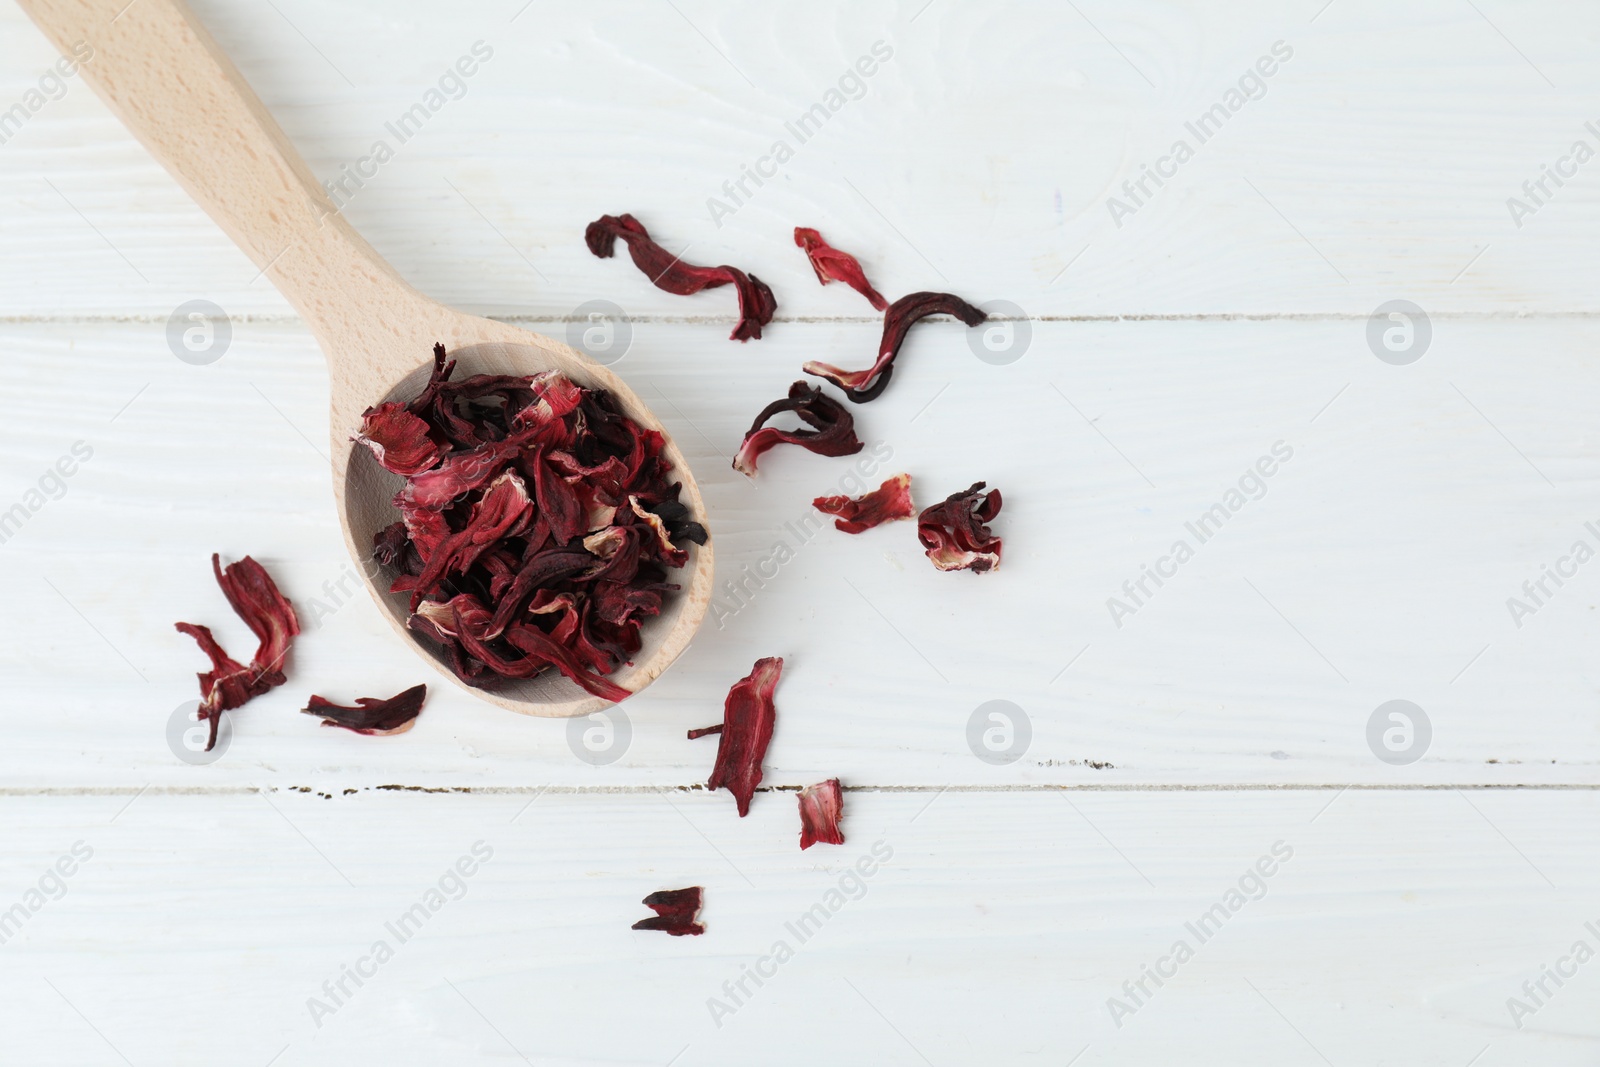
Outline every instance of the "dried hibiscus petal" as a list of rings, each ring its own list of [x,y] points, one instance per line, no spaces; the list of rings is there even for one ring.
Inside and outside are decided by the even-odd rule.
[[[393,735],[410,730],[422,708],[426,693],[426,686],[418,684],[388,699],[358,698],[355,707],[336,705],[317,695],[312,696],[303,713],[322,717],[324,726],[341,727],[364,735]]]
[[[462,682],[485,688],[555,669],[592,694],[617,702],[632,693],[605,678],[643,648],[642,626],[663,610],[663,596],[677,589],[667,575],[688,563],[690,543],[706,544],[709,536],[680,500],[662,434],[628,419],[605,391],[587,389],[553,371],[526,377],[483,374],[452,382],[453,361],[436,345],[433,373],[418,396],[372,415],[409,427],[402,417],[420,419],[441,451],[433,465],[409,475],[393,501],[400,518],[374,534],[374,555],[393,591],[411,594],[409,628],[438,644],[443,660]],[[395,447],[375,456],[395,467]]]
[[[766,406],[756,417],[744,438],[733,462],[734,468],[751,477],[755,475],[759,456],[779,443],[799,445],[817,454],[832,457],[850,455],[861,451],[863,445],[854,432],[852,415],[843,405],[824,394],[819,387],[808,386],[803,380],[792,383],[787,396]],[[763,425],[771,418],[781,412],[791,412],[812,429],[781,430]]]
[[[644,898],[643,903],[656,912],[655,916],[641,920],[633,924],[632,929],[662,931],[674,936],[699,935],[705,932],[703,924],[695,921],[702,904],[702,887],[691,887],[683,889],[658,891]]]
[[[849,371],[818,361],[807,362],[803,367],[805,373],[824,378],[843,389],[852,402],[863,403],[877,398],[886,387],[892,373],[894,361],[911,327],[923,318],[940,313],[952,315],[970,327],[978,325],[987,319],[986,313],[951,294],[919,291],[897,300],[887,309],[878,357],[872,367],[859,371]]]
[[[835,517],[835,527],[844,533],[857,534],[888,521],[912,518],[915,514],[910,494],[910,474],[901,473],[886,480],[878,488],[856,499],[841,495],[818,497],[813,500],[813,507]]]
[[[843,844],[845,839],[838,825],[842,811],[842,790],[838,778],[832,778],[820,783],[802,788],[798,795],[798,801],[801,820],[800,849],[808,849],[813,843]]]
[[[745,341],[762,337],[761,329],[773,319],[777,305],[770,288],[758,278],[730,266],[705,267],[686,264],[651,239],[645,227],[629,214],[618,216],[606,215],[588,225],[584,236],[589,250],[600,259],[613,257],[615,240],[620,238],[626,242],[635,265],[659,288],[677,295],[689,295],[732,283],[736,287],[741,318],[730,339]]]
[[[775,725],[774,693],[783,667],[782,658],[770,657],[758,660],[749,675],[732,686],[725,700],[724,715],[714,767],[707,784],[709,789],[727,788],[735,797],[740,818],[747,815],[751,798],[762,777],[761,764]],[[713,728],[691,731],[691,737],[709,735]]]
[[[815,229],[796,227],[794,231],[794,243],[805,251],[820,283],[826,285],[832,281],[842,281],[864,296],[877,311],[885,311],[888,302],[868,283],[863,269],[855,257],[830,246]]]
[[[983,573],[999,567],[1003,542],[984,525],[993,520],[1001,510],[1002,500],[998,488],[983,494],[986,483],[979,481],[964,491],[953,494],[943,502],[924,510],[918,518],[918,537],[936,568],[946,571],[967,569],[977,573]]]
[[[444,448],[432,438],[428,423],[408,410],[407,405],[397,402],[389,402],[367,409],[363,416],[362,427],[355,439],[369,448],[382,466],[389,471],[404,476],[416,475],[431,468],[443,457]]]
[[[222,569],[219,554],[212,554],[213,573],[230,605],[258,638],[258,647],[249,666],[243,666],[226,654],[207,627],[179,622],[175,629],[193,638],[212,661],[212,670],[198,675],[202,696],[200,715],[211,723],[207,752],[216,744],[221,711],[235,708],[287,681],[281,667],[293,637],[300,632],[298,620],[292,608],[263,567],[248,556]]]

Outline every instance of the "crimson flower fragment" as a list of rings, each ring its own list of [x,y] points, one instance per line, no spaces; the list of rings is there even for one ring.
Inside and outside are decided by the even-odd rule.
[[[702,905],[702,887],[691,887],[682,889],[657,891],[644,898],[643,903],[656,912],[655,916],[638,921],[631,926],[636,930],[660,930],[673,936],[698,935],[705,933],[705,927],[695,920]]]
[[[852,402],[863,403],[877,398],[886,387],[891,376],[895,359],[911,327],[922,319],[935,314],[950,314],[970,327],[985,322],[988,314],[951,294],[919,291],[897,300],[887,309],[878,357],[872,367],[859,371],[849,371],[820,361],[809,361],[802,366],[805,373],[824,378],[840,387]]]
[[[281,668],[293,638],[301,631],[293,609],[263,567],[248,556],[222,569],[219,555],[212,554],[214,576],[233,609],[258,638],[258,647],[248,667],[232,659],[215,639],[208,627],[180,622],[174,628],[193,638],[211,661],[211,670],[198,675],[202,697],[200,715],[210,723],[207,752],[216,744],[221,712],[235,708],[287,681]]]
[[[985,526],[1001,511],[1002,499],[998,488],[983,494],[986,482],[977,482],[964,491],[953,494],[943,502],[924,510],[918,518],[918,536],[929,558],[940,571],[966,570],[983,573],[999,567],[1003,542]]]
[[[854,454],[862,450],[864,444],[855,436],[853,416],[843,405],[824,394],[819,387],[810,386],[802,380],[792,383],[786,398],[771,402],[756,416],[733,461],[733,467],[751,478],[756,475],[758,457],[779,443],[796,444],[820,455],[834,457]],[[763,425],[772,417],[782,412],[791,412],[810,428],[787,431]]]
[[[370,409],[364,414],[362,426],[356,439],[370,449],[380,464],[389,471],[404,476],[417,474],[434,466],[441,457],[444,448],[434,438],[427,422],[406,409],[406,405],[398,402],[388,402]]]
[[[391,735],[405,732],[411,729],[422,708],[426,693],[425,685],[418,684],[388,699],[358,698],[354,707],[335,704],[318,695],[313,695],[303,713],[321,717],[325,727],[339,727],[366,735]]]
[[[664,437],[624,416],[608,392],[585,389],[555,371],[524,377],[483,374],[451,382],[454,365],[442,345],[435,346],[433,374],[417,397],[368,409],[359,439],[391,471],[411,470],[393,502],[401,519],[374,534],[374,557],[392,576],[391,592],[410,594],[408,626],[439,646],[451,670],[467,684],[487,688],[555,669],[588,692],[614,702],[632,694],[606,678],[641,649],[643,622],[660,614],[665,597],[679,588],[668,576],[689,561],[688,543],[706,544],[706,529],[691,519],[664,453]],[[405,427],[411,444],[373,447],[385,425]],[[424,456],[417,439],[439,445],[429,466],[398,461],[396,456]],[[408,417],[424,423],[424,434],[404,420]]]
[[[838,530],[851,534],[857,534],[888,521],[912,518],[915,514],[910,493],[910,474],[901,473],[884,481],[879,488],[856,499],[841,495],[818,497],[813,500],[813,506],[824,513],[836,516],[835,525]]]
[[[820,783],[802,788],[798,796],[798,801],[801,820],[800,849],[804,850],[819,842],[830,844],[843,844],[845,839],[838,825],[842,810],[842,792],[839,780],[834,778]]]
[[[855,257],[830,246],[815,229],[796,227],[794,231],[795,244],[804,250],[821,284],[826,285],[832,281],[842,281],[866,298],[877,311],[884,311],[888,304],[881,294],[873,288],[866,278],[864,271]]]
[[[714,767],[707,784],[708,789],[726,788],[735,796],[739,817],[747,816],[751,798],[762,777],[761,764],[775,725],[774,693],[783,667],[782,658],[770,657],[758,660],[749,675],[732,686],[725,701],[724,715]],[[713,727],[691,732],[691,736],[702,736],[713,732]]]
[[[620,216],[606,215],[588,225],[585,232],[585,241],[591,253],[600,258],[612,258],[617,238],[624,240],[635,264],[658,288],[677,295],[688,295],[733,283],[738,296],[740,321],[729,339],[745,341],[762,337],[762,327],[770,323],[778,305],[769,287],[757,277],[730,266],[704,267],[687,264],[652,240],[646,228],[628,213]]]

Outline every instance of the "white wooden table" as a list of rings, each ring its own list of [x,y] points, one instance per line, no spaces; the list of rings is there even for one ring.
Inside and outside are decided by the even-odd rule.
[[[0,951],[0,1062],[7,1064],[1232,1064],[1559,1065],[1600,1063],[1600,675],[1600,562],[1600,467],[1600,165],[1571,150],[1600,151],[1593,7],[1486,0],[1108,3],[615,4],[467,0],[452,5],[204,1],[197,10],[323,179],[368,170],[345,213],[406,277],[431,296],[558,334],[586,300],[614,300],[634,321],[620,371],[673,429],[706,491],[724,579],[790,545],[793,557],[625,710],[629,737],[604,766],[578,759],[565,722],[518,718],[440,684],[412,733],[382,740],[325,730],[297,711],[312,691],[352,698],[434,681],[353,585],[328,494],[325,379],[316,346],[273,289],[75,79],[40,81],[57,58],[17,9],[0,4],[0,456],[0,509],[29,509],[0,547],[8,607],[0,624],[0,910],[22,906]],[[1005,567],[984,578],[933,572],[906,526],[797,539],[790,528],[850,467],[794,450],[771,453],[754,484],[728,467],[743,428],[813,357],[864,366],[879,328],[855,293],[818,285],[788,234],[800,223],[854,252],[890,297],[925,287],[1016,305],[1031,339],[1013,363],[983,362],[951,322],[919,327],[886,394],[858,415],[925,504],[981,478],[1004,489]],[[175,758],[165,732],[201,661],[173,621],[210,623],[230,648],[251,647],[208,575],[211,551],[266,562],[307,621],[285,686],[234,714],[230,748],[209,766]],[[761,342],[730,344],[731,296],[671,297],[582,247],[585,222],[629,210],[692,260],[754,269],[777,291],[780,315]],[[766,782],[747,819],[702,787],[715,746],[683,732],[717,720],[725,688],[763,654],[788,658]],[[846,845],[799,851],[792,788],[835,775],[846,783]],[[202,367],[173,358],[167,319],[190,299],[213,300],[232,320],[225,356]],[[678,939],[629,930],[651,890],[704,884],[706,936]],[[981,760],[967,742],[974,709],[998,699],[1022,709],[1030,740],[1012,763]],[[403,145],[386,128],[479,41],[493,54]],[[786,129],[879,42],[893,54],[802,144]],[[1430,337],[1397,354],[1368,343],[1373,310],[1398,299],[1421,307]],[[1380,760],[1368,722],[1391,699],[1418,706],[1411,751]],[[724,191],[781,139],[794,156],[735,205]],[[444,904],[403,944],[387,927],[444,878]],[[1220,501],[1229,518],[1203,542],[1186,527]],[[93,454],[59,484],[46,473],[79,442]],[[1274,474],[1227,496],[1277,446]],[[1148,564],[1170,576],[1128,599]],[[477,846],[472,878],[448,875]],[[394,158],[362,165],[383,138]]]

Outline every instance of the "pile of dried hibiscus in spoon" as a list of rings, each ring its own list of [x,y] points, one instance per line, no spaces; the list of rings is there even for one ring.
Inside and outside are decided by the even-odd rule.
[[[615,702],[632,694],[606,678],[641,648],[641,625],[661,612],[664,596],[677,588],[668,575],[688,563],[687,543],[705,544],[706,529],[690,519],[663,451],[664,437],[624,416],[606,391],[585,389],[555,371],[524,377],[482,374],[450,382],[455,363],[438,344],[431,379],[417,397],[369,408],[358,436],[383,467],[407,479],[394,501],[403,518],[375,535],[375,559],[399,572],[390,591],[410,593],[410,626],[440,646],[451,669],[465,683],[484,688],[556,669],[590,693]]]

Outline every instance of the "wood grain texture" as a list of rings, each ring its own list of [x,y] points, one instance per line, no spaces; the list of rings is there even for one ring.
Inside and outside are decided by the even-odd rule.
[[[633,747],[602,773],[572,757],[564,724],[519,723],[439,687],[413,733],[385,740],[337,736],[294,712],[313,690],[334,698],[396,691],[423,679],[371,605],[351,595],[320,448],[327,387],[311,338],[292,327],[243,323],[223,360],[201,368],[174,360],[154,326],[8,326],[0,334],[10,351],[34,353],[0,410],[0,442],[16,458],[0,499],[16,500],[75,439],[92,443],[96,456],[0,552],[33,605],[27,638],[4,648],[18,718],[16,780],[41,784],[230,782],[359,786],[398,780],[433,785],[696,781],[710,765],[709,742],[686,743],[683,731],[717,721],[725,689],[763,654],[787,657],[771,780],[798,786],[836,773],[861,784],[1467,783],[1596,783],[1594,576],[1586,565],[1533,614],[1515,620],[1506,605],[1581,538],[1594,545],[1590,443],[1600,380],[1580,355],[1597,341],[1589,322],[1441,324],[1436,351],[1408,368],[1373,359],[1358,322],[1038,324],[1029,353],[1009,367],[981,363],[954,322],[920,325],[886,396],[860,409],[862,437],[889,453],[863,482],[907,469],[920,504],[984,478],[1004,491],[1005,565],[991,576],[935,572],[904,522],[851,538],[821,524],[809,501],[859,477],[851,462],[777,449],[753,482],[731,470],[730,457],[752,411],[782,391],[816,352],[870,351],[870,325],[792,325],[747,348],[727,342],[720,325],[641,323],[617,371],[664,416],[701,479],[724,566],[709,618],[678,666],[628,706]],[[169,625],[179,619],[215,625],[225,641],[249,641],[209,579],[209,552],[262,558],[298,606],[309,631],[295,645],[292,682],[236,714],[236,747],[209,769],[174,762],[161,737],[169,711],[194,695],[195,651]],[[1366,744],[1368,717],[1388,699],[1416,701],[1435,723],[1427,758],[1405,768],[1379,763]],[[1003,768],[974,759],[964,732],[975,708],[994,698],[1016,702],[1033,722],[1029,758]],[[1203,545],[1188,529],[1281,440],[1294,455]],[[1130,617],[1106,607],[1183,538],[1195,555]],[[47,695],[62,715],[25,715],[24,706]],[[65,693],[55,684],[63,661],[78,671]],[[1516,379],[1505,379],[1508,353],[1520,352]],[[92,774],[67,751],[94,753]]]
[[[849,294],[819,291],[786,235],[794,224],[814,225],[861,256],[886,293],[949,287],[974,300],[1010,299],[1033,315],[1366,314],[1388,298],[1411,298],[1432,312],[1593,312],[1600,201],[1591,168],[1581,169],[1518,226],[1506,202],[1586,138],[1594,76],[1588,52],[1600,15],[1551,5],[1418,3],[1401,15],[1375,0],[1210,6],[1188,3],[1057,6],[882,2],[821,11],[795,4],[729,9],[636,2],[591,12],[497,0],[388,11],[287,0],[271,6],[200,2],[197,11],[324,182],[338,179],[385,139],[395,152],[348,200],[349,219],[410,282],[441,302],[470,310],[558,317],[599,295],[646,314],[729,314],[723,293],[686,302],[651,290],[581,247],[581,226],[601,213],[632,209],[665,240],[706,261],[742,264],[773,284],[784,315],[860,314]],[[282,313],[285,305],[76,81],[0,152],[0,193],[12,252],[0,266],[0,314],[155,314],[202,294],[239,314]],[[879,39],[895,53],[784,167],[718,227],[705,203],[762,156]],[[55,55],[9,3],[0,9],[6,75],[0,99],[20,99]],[[386,129],[481,39],[495,55],[404,144]],[[1281,39],[1295,53],[1206,144],[1185,131]],[[1195,156],[1118,227],[1106,202],[1187,136]]]
[[[301,314],[327,357],[330,380],[329,454],[335,503],[348,553],[395,635],[435,667],[441,677],[476,697],[518,713],[559,717],[588,714],[609,704],[553,670],[488,691],[462,683],[438,648],[406,626],[409,613],[388,590],[399,570],[367,567],[375,536],[400,517],[392,504],[396,483],[353,442],[366,412],[377,403],[417,396],[431,376],[433,346],[441,344],[455,356],[461,376],[558,374],[614,397],[620,413],[649,429],[663,429],[648,407],[605,367],[560,342],[505,324],[450,310],[412,290],[338,212],[268,112],[182,0],[144,0],[138,7],[115,0],[26,0],[24,8],[64,55],[83,53],[77,76],[84,79]],[[713,550],[709,541],[690,550],[678,582],[683,588],[645,628],[636,658],[611,674],[613,683],[635,693],[649,685],[688,645],[705,612],[713,578]],[[689,517],[704,524],[704,508],[692,472],[669,435],[660,452],[675,473]]]
[[[1594,794],[1156,794],[1085,797],[849,795],[843,845],[798,852],[793,796],[760,796],[742,821],[727,798],[673,793],[579,798],[253,795],[194,797],[0,799],[8,831],[2,902],[11,904],[78,841],[94,853],[6,945],[0,991],[10,1006],[7,1049],[20,1062],[86,1064],[158,1063],[314,1063],[1049,1064],[1292,1063],[1455,1065],[1589,1064],[1599,1037],[1592,960],[1517,1028],[1505,1002],[1599,926]],[[704,884],[706,935],[682,938],[630,930],[649,891]],[[1185,940],[1190,958],[1116,1025],[1106,1003]],[[493,854],[469,876],[450,879],[425,922],[389,929],[479,843]],[[1232,891],[1240,902],[1203,942],[1189,928]],[[368,978],[336,1003],[321,987],[360,965]],[[741,996],[723,989],[759,966],[768,978]],[[378,965],[373,948],[382,939],[394,955]],[[775,964],[778,941],[794,954]]]

